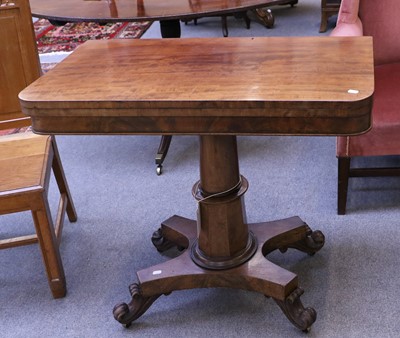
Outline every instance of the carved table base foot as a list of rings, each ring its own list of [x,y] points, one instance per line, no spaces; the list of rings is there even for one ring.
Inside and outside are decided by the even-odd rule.
[[[114,318],[119,322],[127,327],[131,326],[131,323],[145,313],[147,310],[160,295],[156,295],[149,297],[143,297],[140,289],[140,285],[136,283],[129,285],[129,288],[132,299],[129,304],[123,303],[118,304],[114,307],[113,312]]]
[[[271,10],[270,9],[258,8],[259,9],[255,9],[254,12],[259,20],[264,24],[266,28],[272,28],[274,25],[274,20],[275,20]]]
[[[278,221],[249,224],[249,229],[256,238],[259,245],[254,255],[241,265],[232,268],[221,270],[204,269],[192,261],[191,248],[196,241],[197,228],[196,221],[174,216],[162,223],[161,227],[153,236],[152,240],[158,250],[162,251],[174,245],[186,249],[179,256],[161,264],[137,272],[139,282],[130,286],[132,299],[129,304],[123,303],[115,306],[113,313],[116,320],[127,326],[142,315],[160,295],[172,293],[172,291],[197,288],[224,287],[241,289],[258,292],[274,299],[288,319],[298,328],[302,330],[308,330],[316,319],[316,311],[311,308],[304,308],[300,300],[303,290],[298,287],[297,276],[269,261],[265,256],[276,249],[284,251],[288,248],[294,248],[312,254],[321,249],[324,243],[324,235],[318,231],[313,232],[298,216]]]
[[[306,332],[308,332],[311,326],[315,321],[317,316],[316,312],[312,307],[304,308],[299,297],[304,293],[304,289],[298,288],[290,294],[284,301],[274,299],[288,319],[298,328]]]

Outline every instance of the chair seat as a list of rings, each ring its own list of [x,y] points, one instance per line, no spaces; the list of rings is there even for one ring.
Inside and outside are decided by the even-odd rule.
[[[338,137],[337,142],[337,156],[341,157],[356,156],[370,156],[393,155],[399,154],[400,146],[400,108],[400,63],[380,65],[375,67],[375,89],[372,116],[373,121],[371,130],[365,134],[354,137]]]
[[[1,1],[0,12],[0,155],[0,215],[24,212],[30,212],[36,233],[11,237],[0,228],[0,250],[38,243],[41,251],[49,285],[54,298],[60,298],[65,296],[67,290],[64,270],[59,249],[64,220],[66,213],[70,222],[76,222],[77,216],[62,165],[55,138],[50,136],[39,136],[20,128],[28,128],[31,122],[29,117],[21,113],[18,93],[41,76],[40,62],[30,8],[28,0]],[[53,219],[48,196],[48,190],[52,173],[60,196],[57,210]],[[18,228],[19,224],[11,217],[12,227]],[[26,281],[20,281],[28,286],[28,291],[30,283]]]
[[[51,137],[36,135],[30,132],[15,134],[0,137],[0,143],[0,200],[3,195],[20,194],[25,191],[42,190],[44,186],[48,162],[49,150],[51,146]]]

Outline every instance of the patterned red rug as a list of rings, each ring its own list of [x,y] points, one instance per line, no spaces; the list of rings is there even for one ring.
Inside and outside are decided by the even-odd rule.
[[[8,129],[0,130],[0,136],[12,134],[17,133],[21,133],[31,131],[32,128],[30,127],[23,127],[25,128],[20,128]]]
[[[40,54],[56,52],[71,52],[79,45],[88,40],[101,39],[111,39],[115,38],[130,39],[140,38],[150,26],[152,22],[121,22],[102,25],[95,23],[68,23],[63,26],[53,26],[48,20],[40,19],[34,23],[34,27],[38,45],[38,49]]]

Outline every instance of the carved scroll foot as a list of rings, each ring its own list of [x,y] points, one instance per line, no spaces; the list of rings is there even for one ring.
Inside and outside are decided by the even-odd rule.
[[[274,299],[288,319],[292,322],[293,325],[302,330],[306,332],[310,330],[311,326],[316,320],[317,315],[315,309],[308,307],[309,308],[304,308],[299,297],[304,293],[304,289],[298,288],[290,294],[284,301]]]
[[[274,17],[271,10],[269,9],[259,8],[254,11],[259,20],[264,24],[266,28],[272,28],[274,25]]]
[[[309,254],[309,255],[313,255],[322,248],[325,242],[325,237],[321,231],[317,230],[313,232],[307,225],[307,231],[306,229],[305,237],[298,241],[290,244],[286,247],[280,248],[280,252],[285,252],[289,247],[296,249]]]
[[[171,217],[162,223],[160,228],[154,232],[151,239],[153,244],[159,252],[163,252],[171,248],[176,247],[179,251],[183,251],[184,249],[188,248],[190,240],[196,237],[197,227],[196,221],[191,220],[181,217],[175,215]]]
[[[129,290],[131,294],[132,298],[131,302],[128,304],[124,303],[120,303],[115,306],[113,310],[113,315],[116,320],[127,327],[131,326],[131,323],[145,313],[147,310],[160,295],[157,295],[149,297],[143,297],[140,289],[140,285],[136,283],[129,285]]]
[[[163,231],[162,228],[160,228],[154,232],[151,238],[152,243],[159,252],[163,252],[170,249],[174,247],[177,247],[179,251],[183,250],[183,248],[172,241],[171,241],[164,237]]]

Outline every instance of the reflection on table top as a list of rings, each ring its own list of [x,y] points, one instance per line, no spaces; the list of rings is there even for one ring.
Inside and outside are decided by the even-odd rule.
[[[221,14],[262,7],[266,5],[275,4],[277,5],[287,3],[287,0],[170,0],[166,1],[156,0],[70,0],[66,1],[58,0],[30,0],[32,14],[36,17],[50,19],[56,21],[90,21],[103,22],[144,20],[187,19],[204,15]]]

